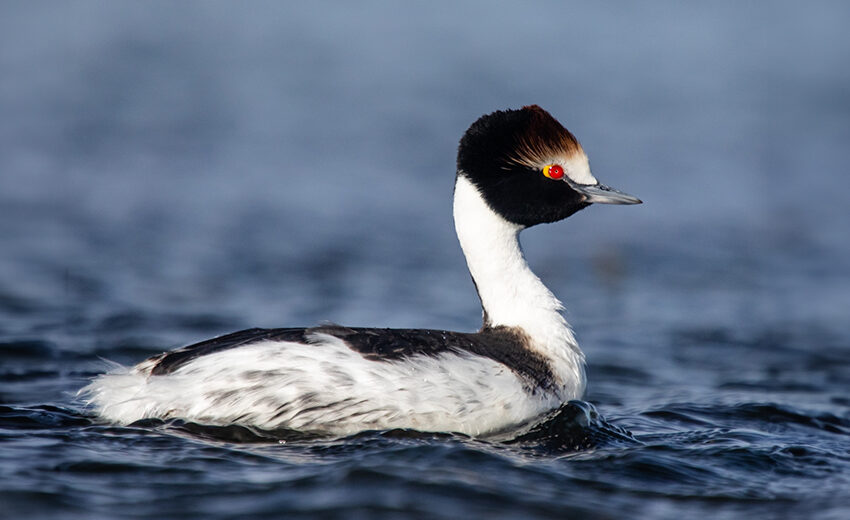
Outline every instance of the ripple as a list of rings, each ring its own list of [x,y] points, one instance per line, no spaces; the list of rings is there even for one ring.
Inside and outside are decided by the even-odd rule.
[[[33,407],[17,407],[0,405],[0,427],[4,428],[26,430],[41,429],[54,430],[58,428],[68,428],[91,425],[91,418],[86,417],[71,409],[48,405],[41,405]]]

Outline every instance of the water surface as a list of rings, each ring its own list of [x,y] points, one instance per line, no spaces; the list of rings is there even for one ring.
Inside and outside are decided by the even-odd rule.
[[[561,2],[431,4],[313,4],[295,9],[272,3],[27,3],[0,6],[0,484],[3,514],[39,518],[320,516],[353,517],[846,518],[850,515],[850,204],[850,35],[845,31],[850,9],[842,2],[749,4],[564,6]],[[121,428],[98,422],[76,400],[73,393],[112,362],[131,364],[164,350],[241,328],[308,325],[329,320],[350,325],[477,329],[481,312],[453,232],[450,212],[456,140],[484,112],[532,103],[543,105],[580,137],[598,179],[644,199],[640,207],[592,207],[565,221],[523,234],[528,261],[564,303],[588,359],[589,389],[584,397],[508,438],[488,441],[403,431],[369,432],[343,439],[309,439],[249,430],[152,421]]]

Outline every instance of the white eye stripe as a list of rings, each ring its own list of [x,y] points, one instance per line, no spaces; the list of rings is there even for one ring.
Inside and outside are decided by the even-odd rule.
[[[597,179],[593,176],[590,170],[589,162],[585,154],[582,153],[569,158],[564,158],[554,161],[549,164],[558,164],[562,166],[566,177],[573,182],[577,184],[593,185],[598,183]]]

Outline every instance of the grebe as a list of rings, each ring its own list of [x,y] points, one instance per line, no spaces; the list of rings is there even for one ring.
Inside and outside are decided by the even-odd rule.
[[[562,312],[562,304],[529,269],[517,238],[521,230],[534,225],[562,220],[593,203],[636,204],[641,200],[600,184],[592,175],[586,155],[576,138],[546,111],[536,105],[484,115],[469,127],[459,143],[453,208],[456,231],[483,308],[483,327],[472,333],[431,330],[365,328],[325,325],[309,328],[250,329],[222,336],[153,357],[131,368],[123,368],[99,376],[80,392],[104,420],[125,425],[144,418],[181,419],[207,425],[242,425],[266,430],[287,429],[326,435],[346,435],[365,430],[404,428],[482,436],[517,426],[582,395],[585,387],[584,357]]]

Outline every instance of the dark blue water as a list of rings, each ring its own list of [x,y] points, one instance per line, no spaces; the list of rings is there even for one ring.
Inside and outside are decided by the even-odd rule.
[[[457,517],[742,518],[850,518],[850,34],[846,2],[564,5],[560,2],[489,3],[316,3],[292,9],[278,3],[20,3],[0,5],[0,516],[34,518]],[[342,324],[475,330],[481,313],[452,229],[450,208],[456,140],[484,112],[532,103],[542,104],[580,137],[599,180],[643,198],[640,207],[591,207],[564,222],[527,231],[523,240],[531,265],[565,302],[588,360],[588,394],[535,424],[492,441],[402,431],[370,432],[343,439],[307,439],[294,434],[152,421],[123,428],[100,423],[83,409],[73,394],[111,361],[130,364],[167,349],[240,328],[309,325],[328,319]]]

